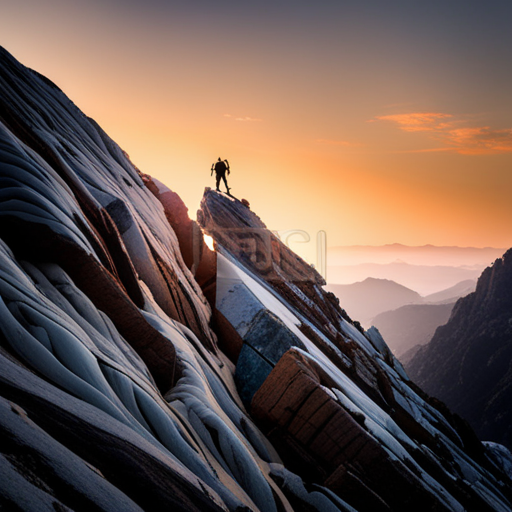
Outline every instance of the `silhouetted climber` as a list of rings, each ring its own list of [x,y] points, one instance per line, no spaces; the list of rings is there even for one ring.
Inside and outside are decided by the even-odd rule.
[[[216,163],[212,164],[211,173],[212,176],[214,170],[216,174],[216,190],[220,192],[219,186],[221,178],[224,182],[227,190],[227,194],[229,195],[230,189],[228,186],[226,178],[226,170],[229,176],[230,170],[229,164],[227,160],[222,161],[220,157]]]

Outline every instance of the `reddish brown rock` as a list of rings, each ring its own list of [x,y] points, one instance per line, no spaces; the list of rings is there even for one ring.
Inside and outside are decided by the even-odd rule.
[[[130,257],[127,253],[117,228],[111,217],[105,209],[99,207],[83,184],[77,177],[56,150],[39,137],[37,132],[30,130],[26,131],[26,127],[22,124],[15,123],[13,131],[23,138],[25,143],[39,153],[50,166],[56,171],[73,193],[73,196],[85,217],[85,224],[78,216],[74,219],[80,230],[88,241],[103,265],[116,279],[118,283],[128,294],[132,300],[138,307],[142,307],[144,302],[143,296],[138,283],[138,278]]]
[[[174,319],[189,327],[203,343],[206,346],[215,353],[216,349],[215,339],[208,326],[203,323],[196,313],[194,306],[190,301],[187,295],[184,291],[181,282],[173,268],[160,258],[156,252],[153,252],[153,256],[168,287],[172,301],[170,304],[170,311],[166,311],[169,316]]]
[[[217,265],[216,260],[216,253],[207,247],[203,238],[203,232],[196,222],[189,218],[188,209],[178,194],[172,191],[157,180],[146,174],[142,178],[145,185],[162,204],[166,218],[177,237],[184,262],[191,272],[202,289],[212,309],[215,304],[215,290]]]
[[[186,266],[191,270],[194,262],[194,242],[193,221],[189,218],[188,209],[178,194],[172,191],[150,176],[146,174],[143,180],[146,186],[161,203],[164,208],[165,215],[168,221],[175,233],[178,239],[181,253]]]
[[[228,357],[235,365],[243,345],[243,340],[236,330],[220,311],[216,307],[213,311],[212,320],[212,327],[217,334],[219,347]]]
[[[284,455],[294,452],[287,462],[297,472],[304,475],[304,468],[307,464],[306,474],[327,475],[323,483],[349,503],[361,510],[427,511],[448,509],[431,494],[426,491],[420,479],[401,462],[390,458],[387,452],[377,439],[368,432],[364,423],[364,416],[348,412],[326,389],[333,384],[323,370],[295,349],[291,349],[283,356],[254,396],[251,405],[251,411],[271,440],[281,442],[275,446],[284,446]],[[365,488],[370,492],[362,493]]]
[[[213,310],[215,306],[216,294],[217,268],[217,253],[209,249],[204,242],[202,232],[195,222],[196,229],[200,234],[200,238],[197,242],[198,248],[198,259],[193,269],[194,277],[201,288],[211,307]]]

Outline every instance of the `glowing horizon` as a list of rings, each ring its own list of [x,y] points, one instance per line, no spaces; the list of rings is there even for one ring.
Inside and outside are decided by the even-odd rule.
[[[302,229],[314,236],[320,229],[327,232],[328,246],[403,244],[413,246],[512,247],[512,73],[510,69],[512,7],[504,1],[468,2],[462,10],[436,2],[423,7],[399,1],[386,6],[371,0],[357,6],[328,1],[315,6],[302,2],[264,2],[256,7],[223,0],[214,6],[201,0],[193,6],[118,0],[78,2],[28,0],[7,5],[0,23],[3,46],[19,60],[54,81],[86,115],[91,116],[126,151],[141,171],[156,177],[183,198],[193,219],[205,186],[215,187],[209,166],[220,156],[229,160],[232,170],[229,181],[234,196],[247,199],[268,227],[275,230]]]

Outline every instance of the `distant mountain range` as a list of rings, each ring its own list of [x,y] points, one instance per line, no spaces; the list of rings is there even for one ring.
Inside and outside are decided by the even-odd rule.
[[[401,356],[414,347],[424,345],[430,341],[436,330],[440,326],[445,324],[449,318],[455,302],[450,303],[434,304],[410,304],[391,311],[387,311],[376,316],[371,322],[379,331],[396,357],[403,361]]]
[[[333,292],[340,300],[341,305],[353,319],[359,321],[365,328],[374,325],[380,328],[375,322],[377,318],[384,323],[387,314],[407,305],[420,305],[425,306],[424,311],[428,310],[428,306],[448,303],[453,306],[457,299],[474,291],[476,284],[476,280],[464,280],[449,288],[423,297],[415,291],[391,280],[385,279],[367,278],[363,281],[350,284],[329,284],[325,286],[326,290]],[[383,334],[390,347],[394,350],[393,344]],[[415,309],[407,309],[408,313]]]
[[[350,246],[330,247],[327,252],[327,281],[331,284],[350,284],[362,281],[369,277],[394,281],[423,295],[435,293],[451,287],[465,280],[476,280],[485,267],[501,256],[506,250],[501,248],[445,247],[429,245],[415,247],[398,244],[391,244],[382,246]]]
[[[348,285],[327,285],[326,289],[333,292],[339,299],[342,306],[353,319],[359,321],[366,329],[373,325],[377,327],[391,349],[398,358],[415,346],[420,346],[429,342],[437,328],[447,322],[455,302],[460,298],[474,291],[476,286],[476,280],[465,280],[445,290],[423,297],[416,292],[392,281],[384,279],[367,278],[366,280]]]
[[[447,324],[438,328],[431,342],[418,350],[406,367],[409,376],[427,392],[437,397],[469,421],[481,439],[499,442],[512,448],[512,339],[512,248],[504,256],[484,271],[478,281],[476,291],[458,301]]]
[[[486,266],[499,257],[505,252],[506,248],[494,248],[488,247],[484,248],[428,245],[420,246],[409,246],[396,243],[380,246],[346,246],[330,247],[327,252],[328,256],[328,264],[332,266],[347,266],[368,263],[388,264],[399,260],[413,265],[442,266],[468,266],[481,265]]]
[[[370,327],[371,320],[382,312],[398,308],[406,304],[417,303],[422,301],[422,297],[416,292],[391,280],[383,279],[368,278],[363,281],[345,285],[335,284],[329,284],[324,288],[334,293],[340,300],[340,304],[354,320],[359,321],[364,327]]]
[[[476,287],[476,280],[465,280],[454,286],[440,292],[423,297],[419,303],[406,305],[393,310],[381,313],[371,320],[370,324],[377,327],[391,349],[403,364],[421,347],[431,340],[437,328],[446,323],[457,300],[473,292]]]
[[[454,303],[458,298],[463,297],[475,291],[476,287],[477,281],[472,279],[468,279],[460,282],[453,286],[449,288],[436,293],[431,294],[423,298],[423,302],[436,304],[443,303]]]
[[[350,284],[363,281],[369,277],[379,279],[390,280],[415,291],[422,295],[427,295],[448,289],[462,281],[477,279],[486,265],[477,265],[470,267],[414,265],[403,262],[396,262],[387,264],[367,263],[356,265],[334,266],[328,266],[327,277],[329,284]]]

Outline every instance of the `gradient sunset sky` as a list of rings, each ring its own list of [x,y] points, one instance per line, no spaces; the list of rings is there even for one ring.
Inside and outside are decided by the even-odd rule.
[[[209,166],[218,156],[229,159],[233,171],[229,179],[234,196],[246,199],[272,230],[302,229],[312,234],[325,229],[329,246],[388,243],[512,247],[512,1],[460,1],[296,1],[34,0],[3,0],[0,18],[0,44],[26,65],[49,77],[89,116],[95,119],[132,159],[138,167],[178,192],[194,217],[205,186],[215,187]]]

